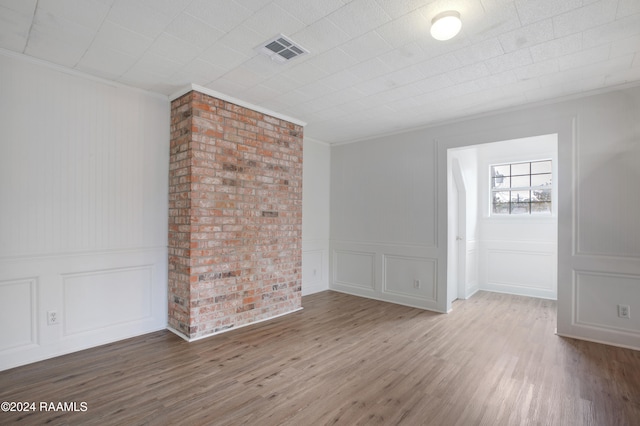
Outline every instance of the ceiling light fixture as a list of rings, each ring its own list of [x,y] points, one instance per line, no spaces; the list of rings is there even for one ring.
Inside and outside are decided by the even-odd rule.
[[[432,19],[431,34],[434,39],[442,41],[451,39],[459,33],[462,25],[459,12],[455,11],[445,11],[437,15]]]

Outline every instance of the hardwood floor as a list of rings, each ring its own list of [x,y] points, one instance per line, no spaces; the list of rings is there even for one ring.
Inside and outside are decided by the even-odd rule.
[[[640,425],[640,352],[554,336],[556,307],[554,301],[483,292],[468,300],[455,302],[453,312],[447,315],[331,292],[303,297],[304,311],[191,343],[163,331],[0,372],[0,401],[59,402],[86,402],[86,411],[10,413],[0,413],[0,424],[130,425],[134,424],[293,425],[353,424],[424,425]]]

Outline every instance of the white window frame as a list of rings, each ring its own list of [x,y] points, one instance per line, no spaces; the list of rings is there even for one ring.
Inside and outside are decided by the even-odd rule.
[[[543,158],[541,159],[523,160],[502,162],[489,164],[488,172],[489,176],[489,217],[502,218],[512,217],[517,218],[541,218],[553,216],[555,204],[554,196],[555,190],[555,183],[554,162],[552,158]],[[501,188],[493,188],[493,183],[492,168],[502,166],[511,166],[521,164],[543,162],[551,161],[551,171],[547,173],[531,173],[531,165],[529,169],[529,177],[537,175],[547,174],[551,174],[551,180],[552,184],[548,186],[544,185],[532,186]],[[508,213],[494,213],[494,193],[509,191],[513,192],[518,191],[533,191],[536,190],[548,190],[550,193],[550,209],[548,213],[538,212],[533,214],[529,205],[529,213],[521,214],[512,214],[510,208]],[[509,177],[512,178],[511,174]]]

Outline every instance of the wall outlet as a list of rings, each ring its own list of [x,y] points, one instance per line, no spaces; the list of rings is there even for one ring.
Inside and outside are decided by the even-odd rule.
[[[628,305],[617,305],[618,313],[618,317],[628,319],[630,319],[630,306]]]
[[[47,311],[47,324],[50,325],[54,325],[59,324],[59,317],[57,311],[53,310],[49,311]]]
[[[420,280],[416,279],[414,281],[414,288],[419,289],[420,287]]]

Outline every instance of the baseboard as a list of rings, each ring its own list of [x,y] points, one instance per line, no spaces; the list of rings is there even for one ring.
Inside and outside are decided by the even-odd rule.
[[[568,334],[562,333],[558,333],[556,328],[555,334],[560,337],[570,338],[572,339],[591,342],[616,347],[638,351],[640,351],[640,347],[636,346],[627,345],[619,344],[613,342],[600,340],[596,339],[586,338],[582,336],[576,336]]]
[[[188,342],[192,342],[235,330],[240,329],[244,327],[250,326],[275,319],[290,314],[303,310],[305,308],[301,307],[294,310],[270,317],[233,327],[222,330],[206,335],[193,338],[190,338],[181,332],[169,326],[166,327],[167,330],[175,334]]]

